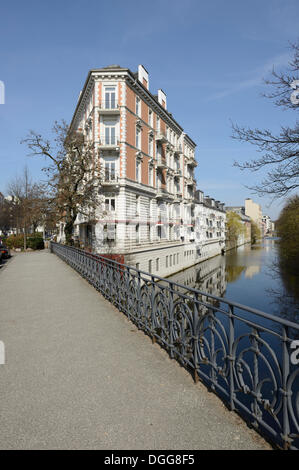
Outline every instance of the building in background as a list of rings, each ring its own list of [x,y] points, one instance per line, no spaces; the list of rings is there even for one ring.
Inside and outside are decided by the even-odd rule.
[[[264,232],[264,236],[271,235],[269,236],[273,236],[275,229],[275,224],[268,215],[263,215],[262,218]]]
[[[245,215],[251,218],[257,225],[261,231],[262,234],[263,232],[262,211],[261,206],[257,203],[253,202],[251,198],[247,198],[245,201]]]
[[[251,242],[251,218],[247,215],[246,214],[245,206],[226,206],[226,212],[235,212],[239,216],[241,221],[245,228],[244,233],[243,233],[239,235],[235,245],[237,247]],[[228,245],[228,249],[230,248]]]

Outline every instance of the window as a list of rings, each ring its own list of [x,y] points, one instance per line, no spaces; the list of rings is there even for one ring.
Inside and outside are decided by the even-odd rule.
[[[110,120],[105,120],[104,123],[104,130],[105,128],[104,134],[102,137],[103,140],[105,145],[115,145],[117,144],[116,127],[116,121]]]
[[[140,215],[140,196],[136,195],[136,215]]]
[[[148,267],[149,273],[152,273],[152,260],[149,260],[149,269]]]
[[[103,227],[103,240],[106,241],[114,241],[116,238],[116,226],[117,225],[109,223],[111,224],[105,224]]]
[[[136,98],[136,115],[140,117],[141,115],[141,101],[139,97],[137,95]]]
[[[169,259],[167,255],[166,257],[166,268],[168,268],[168,259]]]
[[[139,182],[140,182],[140,162],[136,157],[136,181]]]
[[[148,173],[149,175],[149,183],[148,181],[149,186],[152,186],[153,188],[153,167],[150,163],[149,165]]]
[[[152,128],[153,126],[153,113],[151,109],[149,109],[149,124]]]
[[[114,212],[115,210],[115,198],[106,198],[105,201],[105,210],[109,212],[111,211]]]
[[[170,255],[170,268],[172,265],[172,255]]]
[[[136,269],[139,270],[140,268],[140,263],[136,263]]]
[[[140,240],[139,224],[137,224],[135,228],[136,242],[138,244]]]
[[[162,231],[161,226],[158,226],[157,229],[157,234],[159,239],[161,239],[162,235]]]
[[[116,96],[116,88],[114,87],[105,87],[104,97],[104,101],[103,105],[104,109],[115,109],[117,105]]]
[[[151,136],[149,136],[148,151],[149,154],[152,158],[153,154],[153,137]]]
[[[105,177],[105,181],[114,181],[116,178],[116,165],[114,160],[107,160],[109,161],[105,161],[105,167],[104,165],[105,174],[104,179]]]
[[[160,120],[159,116],[157,116],[156,125],[156,130],[159,131],[160,131]]]
[[[136,126],[136,148],[140,149],[141,148],[141,144],[140,133],[141,133],[140,128]]]
[[[159,270],[159,266],[160,260],[158,257],[156,260],[156,270],[158,273]]]

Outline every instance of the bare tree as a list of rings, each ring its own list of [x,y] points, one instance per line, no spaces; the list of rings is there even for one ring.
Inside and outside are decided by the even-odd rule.
[[[65,121],[60,122],[62,123],[55,122],[53,129],[54,137],[53,141],[44,138],[38,133],[31,131],[27,137],[22,141],[28,146],[31,151],[31,155],[45,157],[50,164],[43,169],[47,176],[47,182],[49,194],[49,203],[57,216],[57,221],[61,219],[64,223],[64,231],[67,244],[73,244],[73,234],[75,221],[80,213],[92,221],[95,216],[95,210],[99,202],[99,194],[100,176],[95,164],[95,155],[94,144],[86,139],[83,134],[79,132],[71,131]]]
[[[24,248],[26,251],[27,245],[27,235],[29,231],[35,232],[37,226],[43,222],[46,209],[46,204],[45,189],[43,184],[35,182],[33,182],[27,167],[25,167],[21,176],[14,177],[8,184],[7,190],[9,195],[11,196],[10,211],[13,223],[18,232],[24,232]]]
[[[260,157],[244,163],[236,162],[233,164],[243,170],[248,170],[256,172],[262,169],[267,169],[267,175],[259,184],[248,188],[260,195],[270,195],[276,198],[284,197],[299,187],[299,121],[296,121],[293,127],[289,127],[281,126],[279,134],[276,134],[268,129],[254,129],[243,127],[233,124],[233,139],[249,143],[257,147],[257,151],[262,154]],[[264,94],[264,96],[272,100],[276,106],[298,111],[299,107],[296,100],[291,100],[291,95],[292,91],[291,84],[298,83],[299,75],[299,39],[298,42],[290,45],[293,56],[286,71],[282,72],[272,71],[272,79],[265,80],[266,84],[272,87],[269,94]]]
[[[7,234],[7,233],[12,227],[12,219],[11,202],[6,199],[5,198],[1,192],[0,195],[0,229],[3,234]]]

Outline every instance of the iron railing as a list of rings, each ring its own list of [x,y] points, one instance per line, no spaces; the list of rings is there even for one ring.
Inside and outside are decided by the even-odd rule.
[[[81,250],[52,242],[50,250],[70,265],[92,284],[98,291],[128,317],[134,323],[168,351],[171,357],[177,360],[194,374],[195,381],[201,380],[224,400],[229,408],[236,411],[257,430],[279,447],[285,449],[299,449],[299,366],[296,362],[295,345],[298,350],[299,324],[242,305],[171,281],[117,262],[99,255],[91,254]]]

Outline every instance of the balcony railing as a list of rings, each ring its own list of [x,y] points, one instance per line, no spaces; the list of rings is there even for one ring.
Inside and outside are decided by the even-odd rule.
[[[187,157],[186,160],[187,165],[192,166],[190,167],[195,167],[197,166],[197,162],[196,162],[195,158],[191,157]]]
[[[175,192],[174,195],[174,200],[177,201],[181,201],[182,199],[182,193],[178,191],[179,192]]]
[[[120,109],[117,100],[110,99],[112,100],[102,100],[99,104],[99,112],[101,113],[108,114],[112,114],[119,113]]]
[[[231,410],[235,410],[252,426],[281,448],[299,450],[299,368],[296,362],[296,347],[299,334],[299,324],[240,304],[136,269],[130,266],[81,250],[51,242],[51,251],[75,269],[109,301],[122,312],[137,326],[168,351],[170,356],[194,374],[195,383],[200,380],[223,399]]]
[[[187,176],[186,178],[186,182],[187,186],[193,186],[196,182],[194,178],[195,177]]]
[[[169,194],[167,190],[163,188],[158,188],[157,191],[156,198],[159,199],[164,198],[162,199],[167,198],[168,194]]]
[[[162,169],[163,169],[167,168],[167,164],[165,159],[160,156],[158,156],[157,159],[156,164],[157,168]]]
[[[180,144],[176,144],[174,147],[174,153],[180,155],[182,152],[182,145]]]
[[[174,169],[173,174],[175,178],[178,178],[182,175],[182,171],[179,169]]]
[[[109,169],[104,169],[104,171],[102,181],[102,185],[113,185],[118,183],[119,175],[119,174],[117,171]]]
[[[161,130],[157,130],[156,133],[156,137],[155,135],[156,141],[159,141],[163,143],[163,142],[167,142],[167,136],[165,132]]]
[[[100,147],[105,148],[114,148],[119,147],[120,144],[118,135],[111,135],[101,134],[100,139]]]

